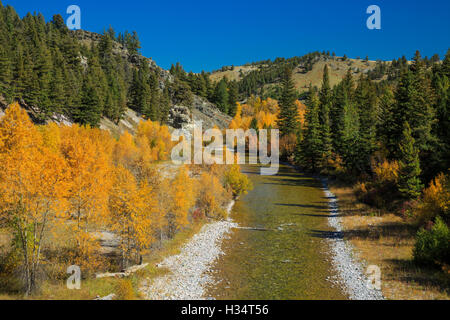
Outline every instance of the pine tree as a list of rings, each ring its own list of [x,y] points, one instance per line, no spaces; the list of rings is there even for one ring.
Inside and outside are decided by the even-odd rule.
[[[342,127],[340,134],[341,147],[339,151],[344,163],[346,170],[353,175],[358,175],[365,170],[367,163],[367,159],[364,142],[360,136],[360,124],[359,113],[354,102],[347,102],[344,106],[342,117]]]
[[[297,99],[296,93],[292,76],[292,70],[288,67],[286,67],[283,74],[282,83],[283,88],[281,97],[279,102],[280,112],[277,123],[280,131],[280,136],[283,137],[292,134],[296,134],[299,127],[299,123],[297,107],[295,103]]]
[[[321,129],[319,121],[319,100],[317,96],[317,93],[310,88],[309,95],[309,100],[307,104],[307,108],[305,117],[306,119],[306,127],[303,131],[303,139],[297,149],[297,155],[296,157],[301,166],[310,171],[316,172],[321,168],[322,160],[322,151]]]
[[[377,135],[379,141],[381,141],[387,150],[393,150],[397,147],[398,143],[391,135],[392,130],[395,126],[395,120],[394,107],[395,103],[394,94],[391,88],[387,85],[383,87],[382,92],[380,99],[380,103],[379,107],[380,109],[378,122]]]
[[[84,125],[89,125],[94,127],[98,126],[101,118],[102,112],[100,108],[99,97],[97,92],[92,84],[85,80],[83,84],[81,92],[82,92],[81,102],[79,107],[76,111],[74,116],[76,121]]]
[[[432,134],[432,128],[435,117],[435,111],[433,106],[435,99],[434,93],[431,86],[431,80],[426,73],[426,67],[424,62],[421,58],[419,51],[417,51],[413,60],[413,63],[411,67],[413,75],[413,82],[412,101],[413,107],[411,117],[409,122],[413,131],[413,136],[415,137],[417,145],[421,153],[427,153],[431,151],[434,140],[434,136]]]
[[[360,137],[359,151],[360,167],[361,173],[370,171],[370,158],[377,147],[376,140],[376,131],[378,116],[378,105],[374,83],[367,78],[361,77],[355,93],[355,98],[359,113],[359,139]]]
[[[10,84],[11,86],[12,76],[12,72],[11,63],[6,50],[3,46],[0,46],[0,93],[8,98],[10,97],[11,93]],[[4,42],[1,39],[0,37],[0,41],[0,42]]]
[[[398,189],[404,198],[409,199],[417,198],[420,194],[423,187],[419,177],[421,173],[419,157],[419,152],[415,145],[415,141],[412,136],[412,132],[409,124],[405,121],[403,133],[403,138],[399,146],[401,157],[399,163],[400,171],[399,169]]]
[[[160,96],[159,104],[160,108],[160,119],[159,119],[161,123],[167,123],[168,119],[169,112],[171,107],[170,97],[169,92],[168,85],[166,84],[164,89]]]
[[[323,76],[322,87],[319,93],[320,104],[320,108],[319,121],[321,126],[322,142],[322,148],[323,160],[326,162],[331,159],[332,153],[332,143],[333,145],[331,127],[330,112],[332,104],[332,91],[330,86],[328,68],[326,64],[323,71]]]
[[[215,96],[214,100],[217,105],[222,112],[224,113],[228,113],[229,105],[229,97],[226,78],[223,78],[222,80],[217,83],[214,96]]]
[[[342,132],[344,129],[344,117],[345,113],[344,109],[347,107],[348,109],[348,104],[353,103],[354,89],[354,82],[350,71],[350,69],[345,77],[334,89],[332,108],[330,111],[330,116],[333,121],[331,122],[331,126],[333,145],[334,151],[335,149],[338,154],[343,145],[342,136]]]
[[[238,94],[239,94],[238,90],[238,86],[236,82],[237,81],[233,81],[229,82],[229,90],[228,92],[229,96],[228,103],[229,107],[228,110],[228,114],[233,117],[235,116],[237,110]]]

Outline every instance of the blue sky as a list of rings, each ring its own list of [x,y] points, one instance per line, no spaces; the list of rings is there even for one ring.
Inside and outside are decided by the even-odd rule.
[[[409,1],[403,0],[348,0],[344,1],[316,0],[280,0],[272,1],[262,0],[218,1],[214,0],[130,1],[81,0],[17,1],[0,0],[5,4],[12,5],[22,17],[28,12],[41,12],[49,21],[56,12],[67,18],[66,10],[69,5],[76,4],[82,9],[82,29],[97,32],[101,32],[110,25],[117,31],[137,30],[141,41],[143,54],[154,59],[159,65],[165,68],[178,61],[189,71],[213,70],[225,65],[239,65],[253,61],[301,55],[314,51],[331,50],[340,56],[346,54],[350,57],[364,57],[368,55],[370,59],[392,60],[403,55],[411,59],[416,49],[420,50],[423,56],[438,53],[442,58],[450,46],[450,0]],[[366,21],[369,16],[366,12],[367,7],[374,4],[381,8],[381,30],[367,30]]]

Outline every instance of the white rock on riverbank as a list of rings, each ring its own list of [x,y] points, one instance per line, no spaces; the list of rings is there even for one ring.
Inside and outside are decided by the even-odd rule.
[[[338,283],[342,286],[344,291],[349,295],[350,299],[355,300],[380,300],[384,299],[381,291],[374,288],[370,288],[367,284],[367,278],[365,275],[363,267],[360,262],[353,258],[353,248],[347,241],[343,239],[341,219],[338,214],[338,205],[336,197],[328,188],[328,184],[325,178],[322,180],[324,193],[329,200],[330,214],[328,221],[329,225],[335,229],[335,233],[328,239],[330,243],[332,258],[332,263],[338,274]]]
[[[215,260],[222,254],[221,245],[223,239],[230,233],[231,229],[238,226],[238,225],[230,220],[226,221],[220,221],[207,224],[182,248],[180,254],[168,257],[158,265],[169,269],[170,273],[164,276],[156,278],[150,283],[144,283],[141,289],[148,300],[203,300],[208,298],[205,295],[205,286],[213,283],[213,278],[206,273],[210,270]],[[231,212],[234,202],[232,202],[227,209]]]

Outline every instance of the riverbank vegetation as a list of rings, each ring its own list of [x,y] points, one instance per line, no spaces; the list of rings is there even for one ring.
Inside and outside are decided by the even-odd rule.
[[[168,160],[172,145],[168,127],[152,121],[144,121],[139,124],[135,137],[126,132],[116,140],[106,131],[86,126],[59,126],[53,123],[41,126],[34,125],[25,111],[16,102],[8,108],[0,122],[0,219],[2,234],[0,269],[1,293],[32,295],[38,293],[42,280],[59,280],[60,285],[64,286],[67,267],[71,265],[79,265],[84,279],[90,279],[100,271],[119,271],[132,265],[142,263],[146,254],[159,247],[168,239],[173,239],[180,232],[208,218],[226,219],[226,213],[223,209],[232,198],[246,191],[249,185],[237,166],[205,166],[200,170],[184,166],[161,170],[164,161]]]
[[[408,231],[413,244],[407,255],[399,255],[417,267],[424,266],[438,271],[447,279],[450,260],[450,234],[449,230],[450,204],[450,139],[448,128],[450,121],[449,101],[450,51],[443,61],[423,59],[417,51],[411,63],[397,63],[391,67],[397,71],[385,80],[374,79],[369,75],[361,75],[356,80],[350,71],[340,83],[331,88],[327,64],[324,68],[321,88],[310,86],[304,108],[299,101],[292,79],[291,68],[287,64],[282,78],[282,88],[279,102],[271,100],[263,102],[257,98],[249,99],[250,108],[238,105],[238,112],[231,125],[246,128],[278,128],[280,132],[280,152],[282,157],[309,173],[324,175],[350,186],[357,201],[372,209],[360,211],[361,215],[374,214],[381,217],[386,213],[393,213],[408,225]],[[269,115],[275,119],[267,126],[258,119],[260,105],[277,105]],[[448,282],[440,282],[448,292]],[[381,256],[385,249],[378,246]]]

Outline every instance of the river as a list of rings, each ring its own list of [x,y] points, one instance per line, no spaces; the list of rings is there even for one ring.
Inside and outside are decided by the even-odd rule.
[[[335,275],[330,260],[326,235],[331,229],[327,224],[328,205],[319,181],[306,176],[287,166],[281,164],[279,173],[274,176],[260,176],[259,166],[243,166],[243,170],[253,182],[254,189],[237,201],[230,216],[241,228],[234,229],[229,238],[224,240],[222,247],[224,254],[216,262],[213,269],[213,274],[217,284],[208,288],[208,296],[218,299],[348,299],[342,290],[326,279]]]

